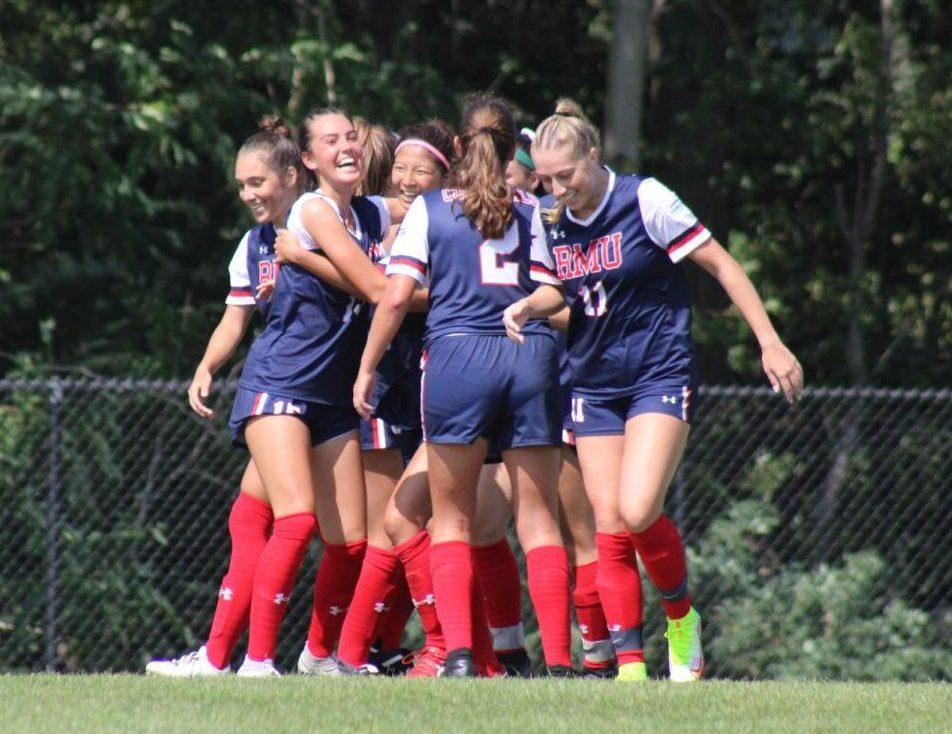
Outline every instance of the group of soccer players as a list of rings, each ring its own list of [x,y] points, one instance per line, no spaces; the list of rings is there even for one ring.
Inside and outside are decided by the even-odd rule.
[[[617,174],[600,161],[600,133],[568,99],[534,130],[518,131],[509,106],[490,94],[468,96],[457,132],[435,119],[393,133],[333,109],[314,109],[302,120],[295,143],[288,128],[271,117],[238,151],[234,172],[240,195],[256,220],[230,262],[231,293],[187,394],[193,410],[206,419],[213,376],[238,347],[256,309],[265,320],[244,364],[229,423],[235,441],[252,454],[229,518],[231,556],[207,640],[199,650],[146,665],[149,674],[186,677],[229,673],[234,647],[247,629],[249,646],[238,676],[272,676],[279,630],[305,553],[316,532],[323,543],[308,634],[296,666],[301,674],[338,675],[404,670],[410,677],[528,675],[532,669],[522,632],[521,582],[506,532],[511,517],[521,546],[547,674],[645,680],[639,561],[660,594],[666,616],[670,680],[689,682],[704,674],[700,616],[692,605],[679,529],[663,512],[664,497],[688,439],[696,386],[688,292],[678,263],[688,257],[718,279],[759,340],[766,376],[790,402],[803,391],[803,369],[779,339],[748,276],[676,195],[654,178]],[[404,626],[415,608],[425,636],[422,647],[406,657],[400,645]],[[582,670],[573,669],[570,649],[573,610],[583,642]]]

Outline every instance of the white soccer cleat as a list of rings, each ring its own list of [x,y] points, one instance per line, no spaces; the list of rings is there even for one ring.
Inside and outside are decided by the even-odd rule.
[[[281,677],[281,673],[275,667],[272,659],[257,661],[251,659],[246,656],[236,675],[240,677],[256,678]]]
[[[189,652],[177,658],[165,660],[153,660],[147,663],[145,670],[146,674],[163,677],[182,678],[209,677],[230,674],[231,670],[230,666],[220,669],[214,666],[208,658],[206,649],[204,645],[196,651]]]
[[[701,642],[701,617],[693,607],[684,618],[676,620],[668,619],[666,637],[668,641],[669,651],[669,675],[672,682],[686,683],[700,680],[704,673],[705,664]]]
[[[334,676],[340,676],[344,674],[340,667],[336,658],[332,656],[324,657],[317,657],[313,656],[305,645],[298,659],[297,666],[298,672],[305,675]]]

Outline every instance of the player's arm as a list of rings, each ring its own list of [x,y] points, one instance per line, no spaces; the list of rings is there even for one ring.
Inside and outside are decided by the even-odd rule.
[[[365,347],[362,356],[353,395],[354,407],[363,418],[369,418],[373,410],[370,401],[374,383],[374,374],[379,363],[403,322],[410,306],[418,282],[411,276],[397,274],[389,277],[386,290],[383,297],[377,304]]]
[[[691,252],[687,257],[718,280],[754,333],[762,351],[762,365],[775,392],[782,392],[789,403],[795,401],[802,393],[804,381],[803,369],[791,351],[784,345],[771,322],[761,298],[746,273],[737,261],[712,237],[705,244]]]
[[[202,418],[211,418],[214,414],[204,402],[209,396],[214,376],[218,371],[232,356],[244,337],[255,310],[254,306],[238,305],[227,305],[219,323],[210,337],[204,354],[196,369],[191,383],[188,389],[188,398],[190,406]]]
[[[570,309],[565,307],[548,317],[550,327],[562,333],[566,333],[568,331],[568,327],[570,315]]]
[[[542,284],[531,294],[515,302],[505,309],[503,316],[503,321],[509,338],[520,344],[524,342],[523,328],[528,321],[535,319],[550,317],[566,307],[566,303],[562,289],[554,285]]]
[[[300,239],[292,231],[285,229],[278,229],[275,244],[275,251],[278,262],[294,264],[317,276],[326,282],[352,295],[362,295],[350,280],[343,276],[339,269],[325,256],[313,251],[308,250],[301,246]]]
[[[333,209],[326,202],[316,199],[304,204],[301,214],[303,224],[330,261],[345,279],[352,283],[357,296],[370,303],[378,304],[387,286],[387,278],[371,261],[354,241]]]

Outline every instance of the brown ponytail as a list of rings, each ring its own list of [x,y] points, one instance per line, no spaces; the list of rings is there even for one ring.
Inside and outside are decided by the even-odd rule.
[[[460,202],[464,214],[472,221],[483,236],[489,238],[502,238],[513,217],[512,194],[505,180],[505,168],[514,151],[516,136],[515,121],[509,108],[501,99],[489,94],[479,94],[468,98],[463,114],[460,134],[461,156],[452,170],[451,185],[461,190]]]

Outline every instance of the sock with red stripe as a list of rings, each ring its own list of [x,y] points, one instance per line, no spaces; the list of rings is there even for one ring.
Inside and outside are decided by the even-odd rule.
[[[447,650],[451,651],[461,648],[473,649],[473,606],[480,606],[474,602],[474,572],[469,544],[462,541],[449,541],[433,544],[430,549],[430,565],[437,610],[444,636]]]
[[[358,667],[366,663],[371,645],[375,637],[375,629],[385,608],[387,596],[394,590],[399,567],[399,562],[395,554],[368,544],[358,580],[341,630],[337,654],[340,659],[352,666]]]
[[[250,611],[250,629],[247,655],[251,660],[260,661],[273,659],[276,647],[279,628],[286,612],[291,591],[316,526],[314,513],[299,513],[275,519],[272,533],[260,555],[255,573]]]
[[[311,655],[320,658],[330,656],[337,646],[342,626],[360,574],[367,543],[366,539],[344,544],[324,543],[324,550],[316,578],[310,624],[307,640],[307,648]]]
[[[442,629],[436,609],[430,565],[430,552],[431,544],[429,532],[422,530],[417,535],[402,544],[395,546],[394,550],[403,565],[412,601],[417,610],[424,633],[426,637],[424,646],[445,650],[445,642]]]
[[[596,585],[617,659],[618,665],[644,661],[642,621],[643,608],[640,577],[633,547],[628,533],[597,533],[595,537],[598,556],[596,576]]]
[[[584,668],[599,670],[611,667],[615,657],[605,616],[599,597],[596,581],[598,562],[591,562],[575,567],[575,583],[573,591],[573,602],[583,646]]]
[[[494,648],[498,652],[511,652],[525,647],[521,610],[522,587],[516,559],[509,542],[504,538],[497,543],[487,546],[473,546],[472,555],[475,569],[484,593],[485,607]]]
[[[687,573],[684,546],[676,525],[668,516],[662,515],[645,531],[631,534],[635,548],[642,561],[649,576],[660,594],[667,618],[679,619],[687,615],[691,606],[691,598],[688,592]]]
[[[538,622],[544,657],[547,666],[560,666],[571,667],[570,597],[569,588],[569,566],[567,553],[564,546],[539,546],[526,554],[527,578],[530,595]]]
[[[273,514],[269,504],[240,491],[232,506],[228,523],[231,545],[229,567],[221,583],[216,607],[206,647],[209,661],[216,667],[223,669],[229,664],[235,645],[248,626],[253,584],[257,564],[269,538],[273,522]]]
[[[381,650],[394,650],[401,647],[404,630],[414,607],[403,568],[398,559],[394,580],[395,586],[385,601],[385,609],[378,617],[376,629],[376,637],[380,640]]]

